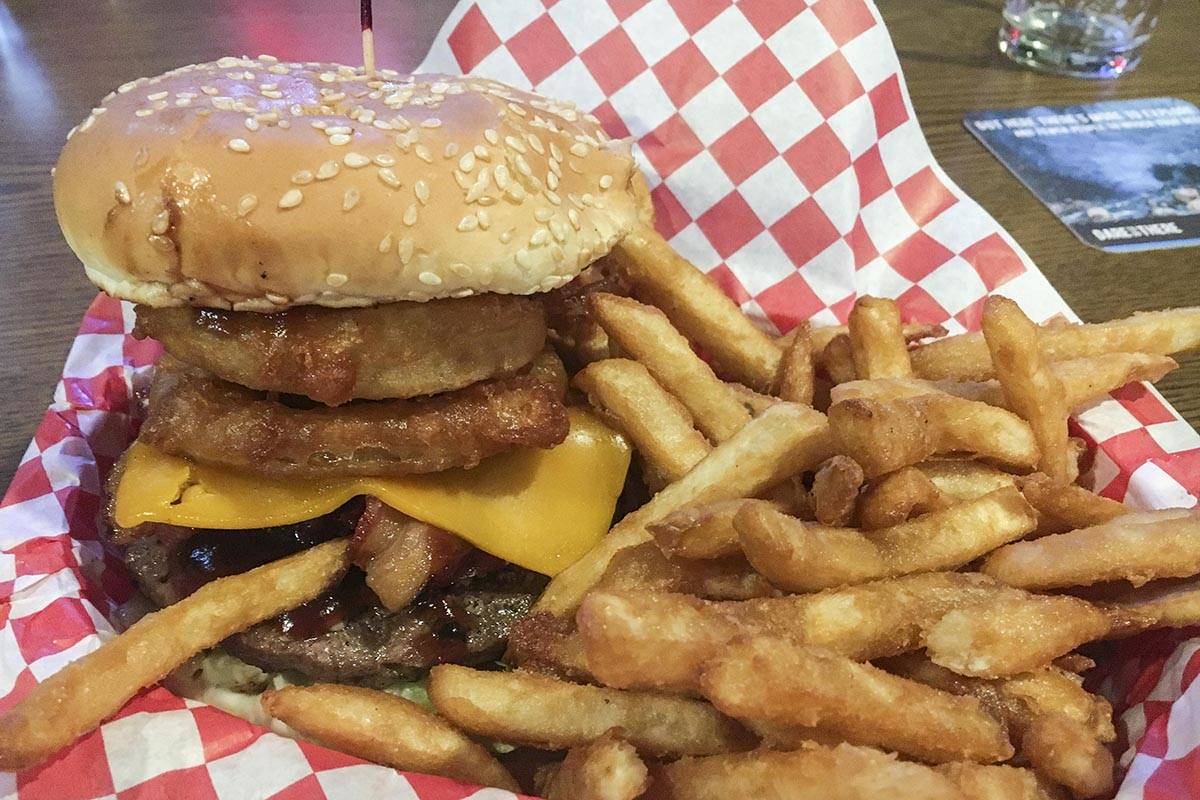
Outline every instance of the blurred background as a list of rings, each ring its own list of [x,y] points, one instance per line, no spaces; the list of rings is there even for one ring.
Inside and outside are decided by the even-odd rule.
[[[224,55],[271,53],[283,59],[361,62],[357,0],[188,0],[0,0],[0,356],[0,486],[6,486],[48,402],[79,319],[95,292],[61,238],[53,214],[49,173],[67,132],[107,91],[133,78]],[[1123,316],[1135,310],[1200,303],[1200,271],[1195,249],[1116,255],[1085,248],[965,131],[962,115],[973,109],[1090,102],[1104,99],[1169,95],[1200,103],[1200,12],[1195,2],[1168,3],[1139,69],[1115,81],[1093,81],[1042,74],[1021,67],[999,54],[996,41],[1003,3],[999,0],[879,0],[878,4],[897,47],[920,122],[937,158],[950,175],[1012,233],[1085,321]],[[377,64],[402,70],[415,68],[454,5],[454,0],[374,0]],[[1161,383],[1162,391],[1194,425],[1200,422],[1200,358],[1184,356],[1183,367]]]

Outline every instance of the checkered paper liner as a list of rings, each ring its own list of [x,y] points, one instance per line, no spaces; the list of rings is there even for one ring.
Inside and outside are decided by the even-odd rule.
[[[481,0],[459,3],[431,48],[422,70],[478,73],[576,102],[599,117],[613,136],[629,137],[649,181],[663,234],[765,326],[781,333],[805,318],[819,324],[843,321],[860,293],[895,297],[907,319],[944,323],[953,331],[976,327],[988,292],[1010,295],[1038,320],[1072,312],[1007,233],[945,176],[922,138],[889,36],[870,0],[744,0]],[[102,478],[133,435],[132,397],[159,353],[157,345],[131,338],[132,308],[102,295],[88,309],[51,404],[0,506],[0,714],[38,682],[113,636],[113,615],[134,594],[117,554],[103,543],[99,515]],[[507,791],[466,787],[441,778],[402,774],[268,732],[205,705],[156,688],[142,693],[117,716],[40,769],[0,776],[1,798],[326,798],[392,796],[432,800],[513,798]],[[1119,798],[1200,798],[1200,684],[1200,641],[1174,631],[1142,637],[1108,667],[1127,704],[1128,774]],[[1193,506],[1200,495],[1200,438],[1149,386],[1133,385],[1076,416],[1071,427],[1094,447],[1089,479],[1103,494],[1143,507]]]

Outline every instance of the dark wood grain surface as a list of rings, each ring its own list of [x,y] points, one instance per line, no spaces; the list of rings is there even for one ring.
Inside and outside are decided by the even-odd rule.
[[[80,317],[95,292],[59,235],[51,203],[49,174],[67,130],[104,94],[127,79],[229,54],[269,52],[288,59],[359,60],[356,2],[314,3],[301,0],[191,0],[187,3],[150,0],[97,3],[90,0],[18,0],[0,4],[0,435],[0,486],[6,485],[50,398]],[[899,49],[919,117],[935,153],[949,174],[1009,229],[1083,318],[1094,321],[1152,308],[1200,303],[1199,249],[1187,249],[1109,256],[1081,245],[962,128],[962,115],[970,109],[1088,101],[1113,97],[1172,95],[1200,102],[1200,17],[1191,1],[1171,4],[1138,72],[1110,83],[1043,76],[1011,65],[996,53],[994,40],[1000,5],[983,0],[881,0],[880,5]],[[454,2],[450,0],[375,0],[376,46],[380,63],[402,69],[415,67]],[[1200,359],[1192,357],[1161,385],[1166,395],[1194,425],[1200,422]]]

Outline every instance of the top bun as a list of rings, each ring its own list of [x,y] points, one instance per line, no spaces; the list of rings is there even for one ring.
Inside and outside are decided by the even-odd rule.
[[[153,306],[191,305],[268,312],[295,305],[354,306],[402,300],[419,301],[489,292],[527,294],[560,287],[612,247],[637,221],[637,203],[629,187],[636,171],[627,144],[607,138],[596,118],[573,107],[479,77],[404,75],[384,69],[368,79],[360,68],[320,63],[284,63],[262,55],[256,59],[230,57],[122,84],[72,132],[55,169],[54,198],[60,226],[93,282],[113,296]]]

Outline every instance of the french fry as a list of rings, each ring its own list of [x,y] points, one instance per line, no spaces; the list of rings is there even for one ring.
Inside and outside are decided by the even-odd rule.
[[[746,502],[733,519],[739,536],[741,547],[751,565],[776,587],[791,592],[808,592],[849,584],[861,583],[888,575],[888,565],[878,547],[858,530],[805,523],[760,502]]]
[[[435,715],[415,703],[385,692],[352,686],[332,684],[315,684],[308,686],[291,686],[264,693],[261,700],[264,710],[301,734],[333,749],[397,769],[431,773],[466,782],[519,791],[519,787],[509,772],[485,749]]]
[[[1139,381],[1155,382],[1178,367],[1178,363],[1168,356],[1145,353],[1111,353],[1106,355],[1057,361],[1050,365],[1055,375],[1062,384],[1070,412],[1077,410],[1132,382]]]
[[[859,525],[866,530],[884,528],[899,524],[915,516],[943,509],[952,503],[925,474],[915,467],[906,467],[879,478],[867,487],[859,497],[856,513]]]
[[[538,790],[545,800],[634,800],[644,792],[648,784],[648,770],[633,747],[623,740],[619,730],[611,730],[595,741],[570,750],[562,763]]]
[[[852,344],[848,334],[840,334],[832,339],[815,360],[832,381],[836,385],[856,380],[858,376],[854,362]]]
[[[542,672],[571,681],[588,681],[592,678],[581,638],[575,628],[574,621],[544,613],[532,613],[516,621],[510,630],[505,662],[529,671]]]
[[[879,661],[878,665],[890,672],[956,694],[967,694],[978,698],[985,708],[1002,720],[1018,738],[1035,715],[1056,714],[1072,720],[1083,728],[1089,737],[1101,742],[1114,742],[1116,735],[1112,720],[1112,707],[1104,698],[1085,691],[1081,679],[1055,667],[1049,667],[1001,679],[993,680],[964,676],[935,664],[922,654],[910,653]]]
[[[1166,627],[1176,628],[1187,627],[1200,624],[1200,578],[1192,577],[1187,579],[1155,581],[1137,588],[1124,591],[1097,603],[1109,614],[1113,621],[1113,628],[1107,638],[1124,638],[1150,629]]]
[[[636,296],[661,309],[680,332],[710,356],[723,376],[740,382],[759,391],[769,392],[777,374],[782,351],[780,346],[756,326],[719,287],[673,249],[653,228],[642,226],[628,234],[613,250],[610,257],[633,286]]]
[[[855,372],[858,377],[866,379],[911,377],[913,372],[902,330],[898,308],[893,300],[873,297],[860,297],[855,303],[850,313],[848,329]]]
[[[688,472],[712,450],[702,434],[694,428],[691,416],[681,403],[658,383],[641,363],[625,359],[607,359],[592,363],[576,374],[572,382],[587,394],[589,401],[604,417],[629,438],[646,464],[667,483],[677,480]]]
[[[653,542],[645,542],[616,553],[596,586],[597,590],[614,591],[632,591],[683,592],[704,598],[718,600],[741,600],[779,595],[778,591],[761,575],[753,570],[743,557],[738,556],[716,559],[678,559],[666,557]]]
[[[802,322],[792,333],[789,344],[784,348],[777,383],[776,392],[781,399],[812,407],[814,398],[814,355],[807,322]]]
[[[1111,753],[1088,736],[1085,730],[1068,718],[1055,714],[1043,714],[1034,718],[1023,735],[1021,745],[1022,752],[1046,778],[1070,789],[1075,798],[1093,798],[1110,796],[1114,783],[1114,761]]]
[[[738,642],[703,668],[700,681],[701,692],[719,709],[736,718],[812,727],[844,738],[852,744],[875,746],[935,764],[962,760],[989,763],[1004,761],[1014,754],[1002,724],[983,710],[977,699],[946,693],[828,651],[765,637],[758,637]]]
[[[647,526],[660,550],[667,556],[690,559],[712,559],[739,555],[742,551],[738,541],[738,534],[733,525],[734,516],[741,507],[748,502],[767,502],[736,499],[682,508]]]
[[[886,577],[960,567],[1003,544],[1019,538],[1036,528],[1036,515],[1015,487],[1006,487],[984,496],[886,528],[865,534],[857,530],[809,525],[763,505],[746,504],[733,519],[748,561],[769,580],[786,591],[812,591]]]
[[[1038,329],[1039,346],[1044,359],[1051,362],[1117,353],[1142,353],[1169,355],[1200,347],[1200,308],[1182,308],[1170,310],[1139,313],[1125,319],[1096,324],[1043,326]],[[983,334],[975,332],[947,337],[918,347],[910,354],[917,377],[932,379],[984,380],[993,376],[993,366]]]
[[[815,466],[830,455],[831,443],[827,418],[819,412],[782,401],[756,417],[732,438],[716,448],[687,475],[665,488],[646,504],[623,518],[597,546],[578,561],[554,577],[535,606],[535,610],[566,616],[574,613],[584,595],[601,577],[615,552],[650,540],[646,526],[687,505],[755,495],[790,476]]]
[[[925,339],[945,336],[947,332],[942,325],[911,322],[902,324],[902,333],[906,342],[911,343]],[[813,353],[818,354],[835,338],[839,335],[848,333],[848,325],[827,325],[825,326],[812,326],[810,331]],[[795,331],[790,331],[777,339],[781,347],[787,348],[795,335]]]
[[[45,760],[114,714],[141,689],[156,683],[194,655],[255,624],[313,599],[345,571],[349,563],[347,541],[340,538],[241,574],[217,579],[175,604],[145,616],[120,635],[41,682],[0,719],[0,770],[11,771],[27,768]]]
[[[864,481],[863,469],[852,459],[842,455],[835,455],[821,464],[814,475],[811,493],[813,509],[817,520],[823,524],[834,526],[844,526],[849,524],[854,513],[859,491]]]
[[[688,409],[697,427],[714,443],[719,443],[731,437],[749,421],[750,414],[730,387],[716,377],[711,368],[696,355],[688,341],[679,333],[661,311],[632,299],[598,292],[590,297],[591,308],[602,326],[621,349],[646,367],[657,382],[677,398]]]
[[[734,602],[711,602],[679,594],[644,592],[594,592],[585,599],[576,617],[592,674],[610,686],[685,691],[693,689],[701,666],[740,636],[762,634],[827,648],[858,660],[869,660],[919,649],[923,630],[937,622],[949,609],[1018,592],[979,575],[960,573],[926,573],[810,594]]]
[[[889,377],[870,379],[857,379],[838,384],[831,389],[831,402],[835,403],[842,400],[864,398],[888,401],[937,393],[961,395],[943,388],[942,384],[910,377]],[[966,398],[987,401],[991,398],[977,397]],[[971,383],[972,387],[979,385]]]
[[[1200,573],[1200,512],[1182,509],[1167,510],[1122,515],[1104,524],[1005,546],[988,556],[980,570],[1005,583],[1025,589],[1039,589],[1087,586],[1106,581],[1125,580],[1137,586],[1158,578],[1185,577]]]
[[[1039,513],[1039,523],[1036,533],[1038,537],[1099,525],[1130,513],[1131,509],[1119,502],[1093,493],[1077,485],[1062,485],[1040,472],[1017,478],[1016,482],[1025,498]]]
[[[845,400],[834,404],[828,413],[836,449],[859,462],[868,477],[875,477],[938,455],[953,453],[971,453],[1013,468],[1030,470],[1041,456],[1029,425],[1011,412],[980,403],[946,395],[931,394],[885,402],[863,399]]]
[[[617,726],[625,739],[641,752],[656,756],[702,755],[740,751],[753,746],[754,738],[743,727],[701,700],[643,692],[631,692],[563,682],[548,676],[521,672],[486,672],[455,665],[440,665],[431,670],[428,688],[430,699],[441,715],[468,732],[506,742],[550,749],[564,749],[589,744]]]
[[[729,387],[736,395],[752,416],[757,416],[767,409],[780,402],[780,398],[762,394],[739,383],[728,383]]]
[[[1069,407],[1062,383],[1042,359],[1037,336],[1037,327],[1020,309],[1015,302],[996,294],[985,301],[982,322],[982,331],[1009,408],[1028,422],[1038,443],[1041,471],[1063,485],[1070,482],[1067,422]]]
[[[842,744],[835,747],[811,746],[791,752],[756,751],[749,753],[683,759],[654,770],[649,800],[726,800],[733,797],[766,800],[878,800],[906,797],[927,800],[964,800],[964,795],[951,780],[927,766],[898,760],[894,754],[887,754],[874,749]]]
[[[998,596],[987,602],[951,610],[925,632],[924,643],[931,660],[960,674],[977,677],[1001,678],[1041,668],[1082,644],[1104,637],[1111,630],[1110,618],[1100,609],[1076,597],[1027,594],[1023,596]]]
[[[948,778],[957,786],[967,800],[1055,800],[1060,796],[1049,787],[1040,782],[1035,774],[1025,769],[1003,765],[983,765],[966,762],[956,762],[935,767],[936,771]]]
[[[933,460],[920,463],[914,467],[925,475],[944,496],[959,500],[971,500],[1000,488],[1016,485],[1015,476],[989,465],[974,461],[958,459]]]
[[[1076,680],[1053,668],[1027,673],[1003,680],[987,680],[960,676],[918,655],[911,654],[886,660],[880,664],[889,671],[944,691],[977,698],[988,712],[1004,723],[1019,751],[1037,772],[1056,783],[1066,786],[1078,797],[1092,797],[1109,792],[1112,787],[1112,756],[1101,742],[1116,739],[1111,720],[1112,708],[1106,701],[1083,690]],[[1051,747],[1047,733],[1056,733]]]

